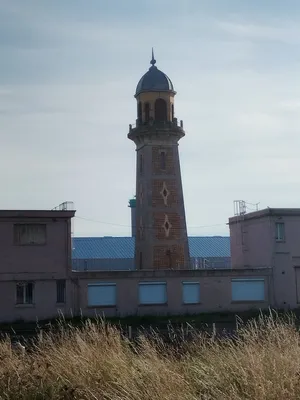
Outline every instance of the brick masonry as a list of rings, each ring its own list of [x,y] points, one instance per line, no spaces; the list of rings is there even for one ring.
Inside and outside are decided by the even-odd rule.
[[[161,179],[154,179],[152,182],[152,207],[164,207],[169,208],[173,206],[178,204],[178,199],[177,190],[178,192],[177,181],[174,179],[163,180]],[[165,182],[165,186],[169,192],[169,193],[166,200],[166,204],[165,205],[164,198],[161,192],[162,192],[164,185]]]
[[[153,215],[154,226],[154,230],[155,238],[159,240],[179,240],[181,236],[181,222],[180,217],[178,213],[167,213],[167,214],[163,212],[154,212]],[[165,222],[166,215],[168,216],[168,220],[171,225],[171,227],[169,231],[169,235],[167,237],[165,230],[163,226]]]
[[[152,162],[153,174],[156,175],[162,175],[160,174],[169,175],[175,175],[174,154],[173,149],[171,146],[167,147],[163,146],[153,146],[152,149]],[[161,168],[161,152],[165,152],[166,156],[165,161],[166,159],[165,166],[167,168],[163,169]]]
[[[153,264],[155,269],[184,268],[185,262],[184,253],[184,249],[183,245],[177,244],[169,246],[153,246]]]

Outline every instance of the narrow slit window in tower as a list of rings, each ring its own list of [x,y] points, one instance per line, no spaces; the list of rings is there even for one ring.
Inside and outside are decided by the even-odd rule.
[[[148,123],[150,119],[150,107],[149,103],[145,103],[144,109],[145,115],[145,122]]]
[[[171,105],[172,121],[174,120],[174,104]]]
[[[142,121],[142,104],[140,101],[138,104],[138,122],[141,123]]]
[[[143,174],[143,156],[144,155],[140,154],[139,161],[139,168],[140,174]]]
[[[160,153],[161,169],[164,170],[166,169],[166,155],[165,151],[163,151]]]
[[[165,100],[160,98],[155,101],[155,120],[160,122],[165,121],[167,121],[167,105]]]

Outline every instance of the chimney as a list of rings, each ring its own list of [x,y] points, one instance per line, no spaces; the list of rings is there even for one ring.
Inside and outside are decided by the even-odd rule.
[[[129,200],[129,205],[127,206],[131,208],[131,236],[134,237],[136,236],[136,199],[134,198]]]

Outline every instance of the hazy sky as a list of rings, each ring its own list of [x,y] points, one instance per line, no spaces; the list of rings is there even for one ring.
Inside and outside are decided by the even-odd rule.
[[[75,231],[76,236],[130,235],[130,210],[127,205],[135,190],[135,146],[127,137],[128,124],[136,122],[136,104],[133,96],[137,82],[148,69],[153,45],[158,67],[170,77],[177,91],[175,110],[176,117],[184,121],[186,137],[180,141],[181,164],[189,235],[228,235],[227,219],[233,214],[233,200],[242,199],[253,203],[260,202],[260,207],[300,207],[299,163],[300,145],[300,0],[150,0],[0,0],[0,125],[1,139],[0,154],[1,208],[34,208],[49,209],[66,200],[74,201],[76,210]]]

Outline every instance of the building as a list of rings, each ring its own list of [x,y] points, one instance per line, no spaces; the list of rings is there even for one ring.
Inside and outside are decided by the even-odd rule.
[[[45,316],[49,317],[57,316],[58,308],[67,315],[72,307],[73,301],[70,295],[72,291],[70,277],[72,253],[71,240],[71,219],[76,211],[69,210],[65,202],[65,207],[58,210],[0,210],[0,288],[2,301],[0,305],[0,321],[35,319]]]
[[[270,267],[272,271],[274,290],[274,294],[273,303],[276,308],[294,308],[299,306],[300,300],[300,249],[299,245],[300,231],[300,209],[284,208],[268,208],[266,209],[246,214],[242,213],[229,219],[229,223],[231,240],[231,256],[232,268],[236,269],[251,268],[261,268]]]
[[[152,55],[151,67],[139,82],[136,92],[138,115],[136,128],[131,126],[128,136],[135,142],[137,149],[137,183],[136,204],[131,202],[133,234],[131,238],[72,238],[72,219],[76,213],[67,202],[52,210],[0,210],[0,288],[3,301],[0,306],[0,322],[37,320],[53,318],[62,313],[66,316],[106,316],[192,314],[203,312],[237,312],[251,309],[284,308],[296,308],[299,302],[299,287],[300,255],[298,243],[300,235],[300,209],[268,209],[247,214],[242,209],[239,214],[229,219],[230,241],[226,238],[187,238],[184,206],[178,152],[178,141],[184,134],[182,123],[178,126],[174,113],[174,88],[169,78],[155,67],[155,61]],[[224,258],[224,247],[220,254],[198,251],[197,246],[212,241],[227,244],[228,257],[230,242],[232,268],[195,268],[190,262],[190,252],[194,261],[199,256],[213,259]],[[116,268],[116,263],[120,265],[122,260],[122,268]]]
[[[185,214],[178,148],[178,142],[185,135],[182,120],[179,125],[175,115],[174,98],[176,94],[171,80],[161,71],[157,68],[152,49],[151,66],[138,83],[135,94],[137,102],[137,117],[135,126],[130,125],[128,136],[136,145],[136,222],[135,249],[135,264],[137,269],[145,270],[156,269],[190,269],[190,263]]]
[[[96,314],[110,316],[143,315],[148,314],[155,315],[225,311],[240,311],[248,309],[267,308],[272,302],[272,272],[270,268],[255,268],[179,270],[169,270],[97,271],[72,271],[71,255],[72,241],[76,244],[77,238],[72,238],[72,227],[71,220],[76,212],[64,206],[56,210],[40,210],[0,211],[0,235],[1,239],[0,264],[0,288],[4,300],[0,307],[0,322],[46,320],[62,314],[67,317],[84,315],[92,317]],[[89,249],[95,252],[92,241]],[[248,291],[243,291],[246,283]],[[134,250],[132,241],[131,255]],[[261,283],[258,291],[257,282]],[[135,238],[124,238],[133,241]]]

